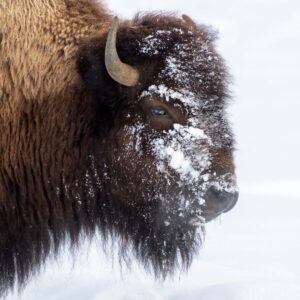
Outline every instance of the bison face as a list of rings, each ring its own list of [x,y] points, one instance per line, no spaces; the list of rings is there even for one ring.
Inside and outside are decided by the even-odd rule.
[[[210,220],[233,207],[237,199],[237,191],[235,181],[231,147],[227,144],[231,138],[228,128],[224,128],[224,120],[221,112],[211,120],[212,116],[204,114],[201,109],[201,98],[187,90],[182,89],[177,91],[162,84],[150,85],[150,86],[142,92],[136,104],[127,110],[123,117],[122,127],[112,132],[112,140],[109,144],[109,149],[114,149],[107,162],[108,172],[113,172],[108,178],[108,183],[112,192],[124,205],[143,206],[156,204],[169,212],[162,219],[160,213],[154,216],[165,224],[177,226],[181,222],[195,226]],[[217,141],[214,135],[220,128],[227,137],[222,140]]]
[[[205,28],[197,26],[188,19],[182,20],[158,17],[145,17],[141,19],[136,19],[132,27],[118,30],[118,50],[121,60],[117,57],[106,62],[107,73],[102,77],[102,90],[93,91],[97,83],[90,84],[90,79],[97,66],[103,66],[103,44],[96,40],[90,45],[82,50],[80,56],[79,69],[88,86],[101,105],[108,107],[114,121],[107,135],[102,141],[99,153],[95,153],[95,160],[102,162],[103,177],[101,181],[117,217],[113,217],[114,227],[126,244],[130,244],[146,266],[150,266],[156,273],[165,275],[173,271],[175,266],[180,265],[187,267],[203,239],[203,227],[205,223],[230,210],[235,204],[238,198],[232,153],[233,149],[233,137],[227,121],[225,109],[227,96],[226,86],[226,73],[222,58],[214,51],[212,33]],[[127,61],[126,70],[114,71],[125,66],[109,66],[116,62],[120,65],[121,61]],[[93,71],[85,66],[91,64]],[[110,51],[115,46],[105,47]]]

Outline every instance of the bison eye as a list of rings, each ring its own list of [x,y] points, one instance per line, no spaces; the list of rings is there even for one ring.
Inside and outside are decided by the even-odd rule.
[[[150,107],[150,111],[153,116],[158,117],[164,117],[171,118],[171,117],[168,112],[164,109],[160,107]]]

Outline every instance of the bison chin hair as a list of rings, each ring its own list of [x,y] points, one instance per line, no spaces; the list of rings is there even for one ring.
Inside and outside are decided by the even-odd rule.
[[[117,241],[119,251],[120,263],[130,267],[132,259],[137,259],[149,273],[153,275],[158,279],[164,279],[175,276],[177,272],[183,272],[188,270],[194,257],[198,254],[204,241],[205,235],[205,230],[204,223],[197,226],[189,224],[185,218],[177,218],[178,211],[171,212],[158,204],[145,207],[130,207],[130,209],[124,209],[124,207],[118,211],[115,210],[111,216],[105,222],[105,226],[100,229],[105,241],[108,236],[113,237],[113,244]],[[165,220],[170,220],[170,217],[177,219],[170,222]],[[114,209],[117,206],[113,205]]]
[[[136,227],[133,223],[126,226],[128,231],[126,232],[130,238],[126,238],[123,233],[121,236],[121,255],[124,261],[128,262],[128,255],[132,250],[135,257],[143,264],[144,268],[157,278],[165,279],[168,276],[174,276],[177,271],[187,271],[190,266],[194,256],[198,254],[200,247],[203,242],[203,234],[194,228],[187,231],[182,229],[156,228],[146,223],[142,227],[140,224]]]
[[[126,204],[117,197],[113,195],[109,187],[103,185],[105,173],[98,173],[102,168],[96,167],[92,164],[79,178],[84,178],[77,181],[72,181],[73,185],[63,184],[59,189],[55,190],[59,199],[64,199],[65,203],[71,205],[65,207],[65,213],[63,218],[58,214],[52,216],[51,223],[42,224],[43,226],[25,226],[22,232],[16,230],[12,232],[8,229],[0,234],[0,297],[17,287],[21,290],[31,278],[38,274],[45,262],[58,256],[62,251],[62,246],[68,246],[75,255],[86,238],[92,240],[99,237],[104,249],[109,246],[111,241],[118,244],[120,259],[121,263],[130,266],[131,258],[135,258],[152,274],[159,279],[164,279],[168,276],[174,276],[176,271],[184,271],[188,269],[194,257],[199,251],[204,240],[204,223],[197,227],[190,223],[190,216],[194,216],[195,206],[191,205],[191,211],[184,210],[187,216],[181,216],[180,207],[176,207],[176,201],[168,193],[169,201],[155,200],[142,205],[135,201]]]

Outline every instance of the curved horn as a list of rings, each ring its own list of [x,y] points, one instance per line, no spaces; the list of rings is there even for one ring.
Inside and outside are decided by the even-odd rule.
[[[183,14],[182,17],[182,18],[188,26],[195,27],[197,26],[195,22],[187,15]]]
[[[111,77],[113,79],[117,82],[121,84],[126,86],[131,87],[135,86],[138,82],[139,78],[139,72],[133,67],[129,65],[122,62],[119,57],[117,52],[116,45],[116,41],[118,25],[118,18],[114,17],[108,34],[105,51],[105,64],[107,71]]]

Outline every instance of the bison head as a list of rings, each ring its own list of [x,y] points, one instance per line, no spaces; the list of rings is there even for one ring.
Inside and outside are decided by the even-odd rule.
[[[81,48],[78,55],[78,68],[88,92],[93,100],[95,117],[94,125],[101,138],[95,140],[89,159],[89,167],[85,175],[89,194],[98,193],[101,215],[99,219],[102,232],[117,232],[125,249],[132,249],[146,267],[150,267],[158,276],[172,273],[177,266],[188,267],[193,256],[198,250],[203,240],[204,224],[232,208],[236,203],[238,196],[234,172],[233,155],[233,136],[226,117],[227,89],[227,73],[222,59],[214,50],[214,35],[209,28],[197,25],[185,16],[181,19],[156,15],[150,15],[142,17],[136,17],[132,23],[122,23],[119,28],[115,19],[107,38],[99,37],[87,41]],[[102,134],[105,126],[106,133]]]

